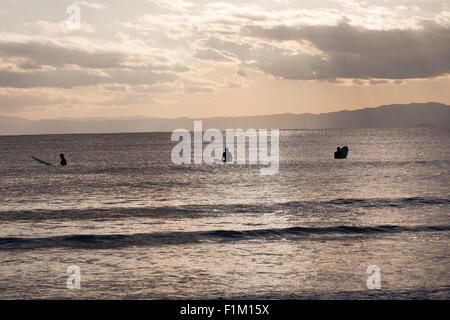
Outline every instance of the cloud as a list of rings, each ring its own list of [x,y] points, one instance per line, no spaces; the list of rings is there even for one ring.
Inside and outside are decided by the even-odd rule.
[[[52,43],[46,43],[34,41],[23,42],[0,41],[0,52],[3,57],[19,57],[26,58],[35,65],[44,65],[58,67],[68,65],[75,65],[87,68],[116,68],[121,66],[121,64],[125,59],[125,55],[119,52],[103,51],[89,51],[77,48],[73,46],[63,46]]]
[[[82,7],[93,9],[105,9],[106,7],[104,4],[95,2],[85,1],[77,1],[73,4]]]
[[[65,20],[58,22],[52,22],[43,20],[39,20],[34,23],[26,23],[25,26],[30,30],[36,31],[39,30],[41,34],[44,34],[48,36],[54,36],[52,37],[71,34],[74,34],[74,30],[69,29],[67,26],[67,21]],[[95,26],[86,22],[82,22],[79,29],[75,32],[80,33],[80,32],[88,34],[95,32]]]
[[[389,30],[371,30],[350,25],[345,21],[333,26],[304,26],[300,27],[282,26],[266,28],[259,26],[248,26],[241,29],[241,34],[249,37],[275,41],[274,49],[277,43],[288,41],[296,41],[303,45],[312,45],[322,52],[316,55],[303,53],[259,56],[253,66],[273,75],[288,79],[306,80],[319,79],[354,78],[366,79],[371,78],[394,79],[423,78],[433,77],[450,73],[450,28],[434,23],[423,23],[421,29]]]
[[[324,80],[345,85],[362,85],[364,90],[374,90],[368,86],[385,83],[394,85],[403,79],[435,77],[449,72],[450,55],[449,50],[450,7],[441,0],[367,0],[307,0],[303,1],[281,0],[256,1],[156,0],[133,1],[133,5],[125,5],[119,1],[89,0],[72,0],[82,8],[81,30],[68,30],[66,3],[55,4],[44,2],[30,11],[23,1],[3,1],[0,7],[5,19],[0,20],[0,92],[22,92],[25,98],[14,101],[14,96],[2,97],[3,103],[25,107],[35,96],[37,104],[54,104],[58,97],[80,96],[80,101],[72,103],[89,106],[94,110],[96,104],[114,104],[113,97],[122,97],[116,104],[143,104],[152,95],[156,101],[176,101],[181,105],[186,93],[204,93],[224,90],[231,95],[242,90],[226,90],[239,87],[251,90],[261,90],[263,84],[273,81],[274,89],[271,94],[285,96],[284,92],[296,93],[288,83],[275,81],[271,77],[300,80]],[[63,112],[68,103],[61,103],[53,109]],[[203,104],[203,95],[188,97]],[[36,93],[51,92],[51,98],[46,98]],[[127,96],[133,94],[140,96],[134,100]],[[409,81],[399,89],[409,87]],[[307,83],[311,87],[323,84]]]
[[[248,43],[239,43],[229,40],[223,40],[215,37],[211,37],[203,42],[203,46],[209,48],[222,52],[229,56],[233,56],[245,61],[251,59],[252,55],[251,51],[252,49],[252,45]]]
[[[41,70],[29,72],[21,72],[0,70],[0,87],[25,88],[41,87],[72,88],[78,86],[88,86],[100,84],[118,84],[139,85],[143,84],[150,85],[159,83],[172,82],[178,77],[174,74],[170,73],[157,73],[147,70],[111,70],[105,73],[97,72],[91,72],[87,70],[58,69],[56,70]]]
[[[105,89],[110,91],[119,92],[125,92],[127,91],[127,87],[126,86],[122,86],[113,85],[109,86],[105,86]]]
[[[59,104],[67,102],[67,99],[59,97],[52,97],[47,94],[26,94],[22,93],[16,94],[4,93],[0,93],[0,111],[5,112],[16,112],[22,110],[27,108],[25,107],[46,107],[46,106]]]
[[[184,91],[186,92],[184,93],[191,93],[189,94],[196,93],[209,93],[215,91],[211,88],[203,87],[185,87]]]
[[[136,105],[151,104],[155,103],[155,98],[149,95],[137,94],[127,94],[125,95],[121,95],[105,101],[103,101],[99,103],[100,105],[111,106]]]
[[[0,64],[0,87],[12,87],[21,88],[44,87],[69,88],[77,86],[85,86],[101,84],[153,85],[158,83],[173,82],[177,77],[176,73],[188,72],[188,68],[178,63],[170,64],[170,61],[160,62],[154,56],[134,54],[130,51],[126,54],[116,50],[102,50],[83,47],[77,47],[73,44],[58,44],[47,41],[45,42],[25,40],[19,41],[0,41],[0,63],[3,61],[3,68]]]
[[[234,61],[218,51],[210,49],[205,49],[203,50],[198,50],[193,56],[198,59],[203,60],[215,61],[224,62],[230,62]]]
[[[450,11],[442,11],[440,14],[436,15],[436,20],[439,24],[443,25],[447,25],[445,26],[450,27]]]
[[[122,84],[137,85],[151,85],[159,83],[163,83],[172,82],[177,79],[177,75],[173,73],[158,72],[154,72],[150,70],[119,70],[118,69],[107,71],[110,76],[110,82]]]
[[[174,86],[165,84],[161,84],[159,85],[155,85],[151,86],[145,85],[141,86],[137,86],[132,89],[136,92],[143,93],[171,93],[175,92],[177,88]]]
[[[364,81],[360,79],[355,79],[351,81],[355,84],[358,85],[359,85],[361,86],[365,84],[365,81]]]
[[[379,79],[381,80],[371,79],[369,82],[370,85],[376,85],[383,84],[387,84],[388,82],[387,80]]]
[[[163,0],[147,0],[147,2],[152,3],[156,5],[161,8],[176,12],[186,12],[195,5],[194,3],[182,0],[169,0],[171,1]]]
[[[41,87],[71,88],[75,86],[85,86],[103,83],[111,82],[111,80],[104,76],[89,73],[83,70],[69,70],[64,69],[60,70],[41,70],[29,72],[21,72],[0,70],[0,87],[24,88]]]
[[[227,86],[227,88],[235,89],[236,88],[240,88],[243,86],[239,83],[233,82],[228,81]]]

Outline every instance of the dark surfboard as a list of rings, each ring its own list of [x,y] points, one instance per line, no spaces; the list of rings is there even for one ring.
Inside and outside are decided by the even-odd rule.
[[[32,159],[40,163],[48,166],[52,166],[53,165],[49,163],[33,156],[31,156]]]
[[[347,146],[343,146],[345,147],[341,148],[341,158],[344,159],[346,158],[349,150]]]

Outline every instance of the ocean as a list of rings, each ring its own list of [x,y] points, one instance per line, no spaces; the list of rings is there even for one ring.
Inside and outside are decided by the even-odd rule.
[[[174,165],[171,160],[172,142],[170,133],[98,134],[17,136],[0,136],[0,299],[450,299],[450,128],[418,128],[307,130],[280,130],[280,161],[278,174],[265,176],[260,174],[261,164],[206,165]],[[32,155],[57,165],[59,153],[64,153],[69,166],[46,166],[31,159]],[[333,153],[339,145],[347,145],[350,150],[347,160],[334,160]],[[78,287],[68,287],[74,265],[79,270]]]

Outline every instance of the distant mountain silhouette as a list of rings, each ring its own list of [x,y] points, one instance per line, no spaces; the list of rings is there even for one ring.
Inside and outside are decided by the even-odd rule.
[[[193,120],[203,120],[203,129],[212,128],[224,129],[229,128],[245,128],[311,129],[343,128],[388,127],[449,126],[450,122],[450,106],[439,103],[429,102],[431,103],[415,103],[404,105],[388,105],[372,108],[350,111],[345,110],[331,113],[315,114],[308,113],[302,114],[284,114],[238,117],[221,117],[197,119],[185,118],[168,119],[164,118],[90,119],[62,119],[34,121],[15,117],[0,117],[0,135],[33,134],[89,133],[143,132],[158,132],[171,131],[178,128],[184,128],[193,130]]]

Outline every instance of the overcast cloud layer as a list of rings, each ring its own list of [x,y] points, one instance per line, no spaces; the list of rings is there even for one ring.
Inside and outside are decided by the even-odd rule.
[[[337,0],[274,0],[256,1],[136,0],[126,4],[122,1],[4,0],[0,5],[0,113],[17,113],[53,107],[57,110],[102,106],[169,106],[188,99],[193,104],[199,96],[198,104],[207,103],[209,98],[201,96],[233,91],[230,95],[256,86],[258,82],[277,80],[326,81],[337,86],[349,83],[353,86],[366,86],[393,85],[414,79],[448,78],[450,71],[450,6],[448,1],[422,0],[369,0],[365,1]],[[81,29],[73,30],[67,27],[68,5],[77,5],[81,11]]]
[[[360,79],[374,78],[397,79],[424,78],[442,75],[450,72],[450,29],[432,22],[423,23],[420,29],[388,30],[371,30],[356,26],[352,26],[344,21],[335,26],[309,26],[295,27],[279,26],[266,28],[259,26],[249,26],[242,29],[242,34],[258,38],[275,40],[279,42],[293,40],[301,43],[308,42],[322,52],[315,55],[301,53],[286,56],[282,55],[257,61],[255,65],[272,74],[283,78],[304,80],[319,79],[353,78]]]

